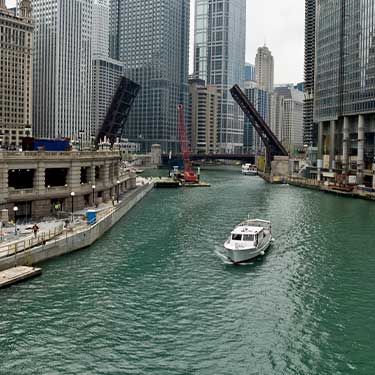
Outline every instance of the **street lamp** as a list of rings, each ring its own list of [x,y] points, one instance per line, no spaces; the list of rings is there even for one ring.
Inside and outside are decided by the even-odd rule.
[[[120,193],[119,188],[120,181],[118,179],[117,181],[117,201],[119,204],[119,197]]]
[[[92,189],[93,199],[93,206],[95,206],[95,193],[96,185],[92,185]]]
[[[70,194],[71,196],[71,208],[72,224],[74,221],[74,200],[75,192],[72,191]]]
[[[83,145],[83,136],[84,132],[81,128],[79,131],[79,150],[82,151]]]
[[[17,235],[17,214],[18,208],[19,207],[15,206],[13,208],[14,213],[15,227],[15,235]]]

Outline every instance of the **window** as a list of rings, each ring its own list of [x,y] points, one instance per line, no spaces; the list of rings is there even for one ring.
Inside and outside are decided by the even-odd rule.
[[[254,236],[252,235],[244,235],[243,240],[246,241],[253,242],[254,240]]]
[[[242,235],[240,234],[233,234],[232,236],[232,240],[237,241],[241,241],[242,239]]]

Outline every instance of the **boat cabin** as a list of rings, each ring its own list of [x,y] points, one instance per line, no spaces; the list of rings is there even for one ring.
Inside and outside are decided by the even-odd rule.
[[[257,244],[259,240],[264,238],[265,237],[264,228],[260,227],[242,226],[240,226],[235,229],[231,234],[231,241],[236,242],[252,242],[256,244]]]

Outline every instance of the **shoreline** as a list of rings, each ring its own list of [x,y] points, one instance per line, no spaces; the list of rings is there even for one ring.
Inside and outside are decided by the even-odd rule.
[[[76,251],[84,249],[90,246],[98,240],[122,218],[139,202],[153,190],[154,184],[150,182],[144,185],[139,186],[123,195],[122,201],[94,224],[83,229],[79,227],[72,231],[66,230],[60,235],[40,245],[19,252],[15,252],[4,258],[0,259],[0,272],[13,267],[27,265],[34,265],[47,260]]]

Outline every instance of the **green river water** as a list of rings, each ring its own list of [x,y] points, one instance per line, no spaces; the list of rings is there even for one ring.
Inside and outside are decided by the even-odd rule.
[[[212,184],[212,188],[171,190],[154,190],[109,232],[91,248],[43,263],[43,276],[0,291],[0,374],[76,375],[114,374],[201,375],[238,375],[259,374],[272,375],[375,374],[375,203],[345,198],[287,186],[270,186],[258,178],[240,176],[239,170],[229,169],[218,171],[203,171],[203,178]],[[248,215],[272,221],[275,241],[270,251],[264,258],[246,266],[225,265],[216,255],[232,228]]]

